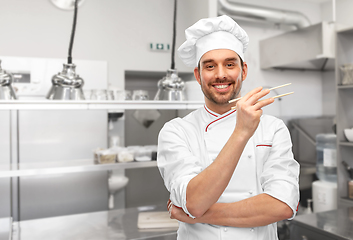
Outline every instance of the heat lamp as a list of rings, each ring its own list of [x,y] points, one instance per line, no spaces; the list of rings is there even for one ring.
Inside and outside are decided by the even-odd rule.
[[[85,100],[84,94],[82,88],[84,84],[84,80],[76,73],[76,65],[72,61],[72,49],[73,45],[76,26],[77,18],[78,0],[75,0],[74,13],[74,17],[72,30],[69,49],[68,56],[68,62],[63,64],[63,70],[57,74],[52,77],[52,86],[47,95],[46,98],[52,100]]]
[[[12,100],[17,99],[16,95],[12,87],[12,85],[13,79],[14,79],[12,74],[2,69],[1,64],[1,58],[0,61],[0,100]]]
[[[175,48],[176,26],[176,12],[177,0],[174,0],[174,11],[173,32],[173,36],[172,53],[171,55],[172,59],[171,68],[167,70],[167,73],[165,77],[158,81],[158,90],[155,96],[154,100],[182,101],[186,100],[185,89],[185,82],[178,76],[178,72],[175,68]]]

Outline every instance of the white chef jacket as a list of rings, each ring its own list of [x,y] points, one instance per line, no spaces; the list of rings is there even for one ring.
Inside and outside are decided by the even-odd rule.
[[[166,123],[159,134],[157,163],[166,187],[170,193],[170,198],[173,204],[182,208],[184,212],[192,216],[186,207],[186,189],[190,180],[206,168],[214,161],[234,130],[236,123],[236,110],[231,110],[221,115],[210,110],[205,106],[194,111],[183,118],[176,118]],[[246,145],[231,179],[227,187],[217,202],[226,203],[235,202],[263,193],[267,194],[287,204],[293,211],[293,217],[295,216],[299,200],[299,187],[298,183],[299,171],[299,164],[295,161],[291,150],[292,146],[289,132],[283,121],[271,116],[262,115],[257,129]],[[253,228],[242,228],[219,226],[199,223],[195,224],[190,224],[179,222],[178,239],[183,240],[222,240],[234,239],[259,240],[269,240],[278,239],[276,223],[265,226]]]

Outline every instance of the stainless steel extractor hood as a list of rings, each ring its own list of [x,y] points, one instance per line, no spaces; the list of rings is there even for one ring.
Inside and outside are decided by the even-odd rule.
[[[305,70],[314,70],[321,71],[334,70],[335,48],[334,50],[335,42],[335,27],[334,23],[322,22],[317,24],[313,25],[293,31],[292,31],[260,41],[260,64],[262,69],[282,69]]]
[[[240,20],[256,22],[269,22],[277,24],[289,25],[294,26],[297,28],[303,28],[311,25],[310,20],[303,14],[299,12],[280,9],[274,8],[263,7],[252,5],[236,2],[229,0],[218,0],[219,6],[218,10],[218,14],[221,15],[225,14],[237,20]]]

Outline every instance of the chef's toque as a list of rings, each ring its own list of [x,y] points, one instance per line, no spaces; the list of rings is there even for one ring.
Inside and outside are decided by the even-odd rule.
[[[238,54],[240,58],[244,61],[244,53],[248,45],[249,39],[247,33],[231,18],[225,15],[223,15],[218,17],[201,19],[193,25],[185,30],[186,41],[178,48],[178,55],[187,66],[192,67],[196,67],[198,64],[202,56],[208,51],[218,49],[228,49],[232,50]]]

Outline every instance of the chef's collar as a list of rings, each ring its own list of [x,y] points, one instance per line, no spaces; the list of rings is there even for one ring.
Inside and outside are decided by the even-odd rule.
[[[232,109],[223,114],[218,114],[212,111],[205,105],[204,104],[205,113],[207,116],[207,117],[211,118],[208,123],[206,127],[205,128],[205,132],[207,132],[210,126],[215,123],[221,121],[219,120],[225,119],[231,116],[235,116],[235,114],[232,114],[236,112],[236,110],[232,110]]]
[[[214,112],[211,110],[205,105],[204,104],[204,108],[208,115],[210,115],[214,117],[219,117],[219,114]]]
[[[230,109],[230,110],[222,114],[219,114],[211,110],[205,105],[204,104],[204,108],[207,113],[207,115],[209,115],[216,118],[224,116],[232,112],[235,112],[235,110]]]

